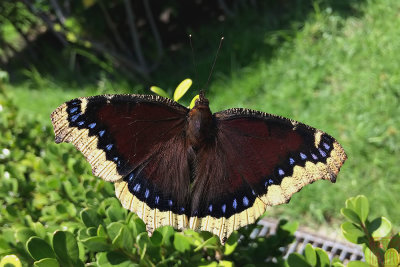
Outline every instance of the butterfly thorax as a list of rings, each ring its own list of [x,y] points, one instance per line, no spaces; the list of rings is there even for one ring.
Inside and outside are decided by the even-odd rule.
[[[213,122],[212,113],[209,107],[208,100],[202,95],[196,102],[194,107],[190,110],[187,121],[186,135],[190,146],[191,146],[195,149],[199,148],[207,142],[213,135],[215,128]]]

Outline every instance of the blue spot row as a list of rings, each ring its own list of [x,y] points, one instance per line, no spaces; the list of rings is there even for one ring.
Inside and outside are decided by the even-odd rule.
[[[232,206],[235,210],[237,207],[237,203],[236,199],[234,199],[232,205]]]
[[[92,129],[96,126],[96,124],[94,121],[93,123],[91,123],[87,126]]]
[[[326,150],[330,150],[330,146],[328,144],[324,142],[323,145]]]
[[[70,109],[69,113],[71,114],[75,113],[78,109],[78,107],[73,107],[75,108]]]
[[[248,206],[249,205],[249,201],[247,197],[245,195],[243,198],[243,204],[244,206]]]
[[[226,204],[223,204],[221,208],[222,212],[225,213],[226,211]]]
[[[136,192],[139,192],[141,187],[142,186],[138,183],[134,186],[133,190]]]
[[[72,116],[71,118],[71,122],[75,122],[79,117],[81,114],[79,113],[77,114]]]
[[[108,144],[106,147],[107,150],[110,151],[112,149],[113,145],[114,144]]]

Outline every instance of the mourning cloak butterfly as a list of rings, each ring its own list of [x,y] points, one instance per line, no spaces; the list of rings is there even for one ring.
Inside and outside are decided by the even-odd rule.
[[[193,108],[189,109],[167,98],[147,95],[106,95],[75,99],[63,104],[51,114],[56,143],[71,142],[82,152],[92,167],[94,175],[115,183],[116,194],[124,207],[138,214],[146,224],[148,232],[152,233],[156,227],[170,225],[178,229],[188,228],[209,231],[217,235],[223,243],[231,232],[245,225],[252,223],[270,206],[288,202],[292,195],[306,185],[320,179],[335,181],[337,174],[347,157],[340,144],[328,134],[293,120],[253,110],[237,108],[211,113],[208,100],[201,93]]]

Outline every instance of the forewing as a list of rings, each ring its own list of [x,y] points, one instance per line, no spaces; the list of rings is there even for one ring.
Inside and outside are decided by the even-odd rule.
[[[150,230],[158,226],[169,224],[178,228],[184,227],[185,216],[183,208],[186,202],[189,184],[189,166],[184,133],[185,121],[188,110],[177,103],[162,97],[141,95],[105,95],[71,100],[62,105],[53,112],[51,116],[57,143],[64,142],[69,142],[74,144],[76,148],[82,152],[92,167],[93,174],[105,180],[115,182],[116,194],[126,208],[136,212],[145,222]],[[169,215],[176,213],[174,218]],[[179,150],[183,153],[174,153]]]
[[[278,205],[289,201],[292,195],[306,185],[320,179],[327,179],[334,182],[341,166],[347,158],[345,152],[337,141],[326,133],[295,121],[261,112],[244,109],[231,109],[214,114],[218,131],[214,142],[198,153],[198,167],[193,194],[193,209],[199,211],[190,218],[190,226],[195,229],[210,230],[219,235],[222,241],[234,230],[253,222],[265,211],[266,206]]]

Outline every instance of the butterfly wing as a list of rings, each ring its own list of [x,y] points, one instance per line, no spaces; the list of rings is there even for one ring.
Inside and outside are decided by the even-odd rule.
[[[105,180],[115,182],[116,194],[125,208],[129,209],[137,213],[145,221],[149,231],[163,225],[171,225],[177,228],[184,228],[187,223],[185,208],[189,192],[190,175],[189,160],[184,133],[185,121],[188,109],[171,100],[157,96],[137,95],[106,95],[75,99],[65,103],[55,110],[51,116],[57,143],[64,142],[69,142],[74,144],[76,148],[82,152],[92,167],[93,174]]]
[[[223,242],[232,232],[240,227],[254,222],[265,210],[267,206],[277,205],[288,202],[293,194],[306,185],[320,179],[326,179],[334,182],[341,166],[347,158],[345,152],[337,141],[326,133],[295,121],[265,113],[244,109],[229,109],[214,114],[217,130],[215,140],[199,151],[197,158],[198,164],[197,174],[193,188],[192,208],[196,213],[191,214],[190,227],[196,229],[212,231],[220,237]]]

